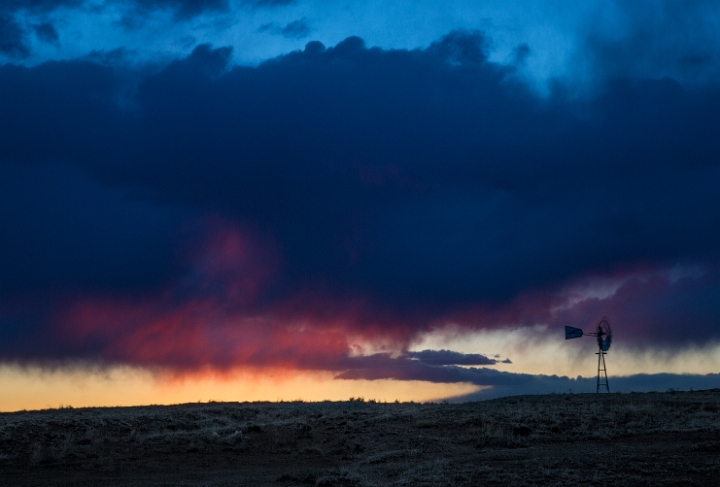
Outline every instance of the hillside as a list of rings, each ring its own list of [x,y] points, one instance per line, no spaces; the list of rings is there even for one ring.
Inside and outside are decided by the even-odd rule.
[[[0,414],[0,485],[51,486],[242,486],[249,485],[288,486],[469,486],[578,485],[582,483],[635,486],[689,485],[716,486],[720,463],[720,389],[706,391],[600,395],[578,394],[509,397],[490,401],[455,404],[380,403],[362,401],[311,403],[211,403],[123,408],[58,409]]]

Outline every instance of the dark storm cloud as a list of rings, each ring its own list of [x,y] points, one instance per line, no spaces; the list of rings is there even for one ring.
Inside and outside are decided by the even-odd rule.
[[[345,370],[349,336],[387,340],[403,351],[417,334],[449,321],[470,327],[543,323],[583,326],[605,315],[624,324],[626,340],[678,343],[718,337],[717,276],[720,242],[720,90],[715,84],[685,85],[671,79],[614,79],[597,98],[571,99],[560,84],[543,100],[516,79],[514,68],[488,62],[486,38],[480,33],[455,32],[421,50],[370,49],[356,36],[328,48],[317,42],[254,67],[229,65],[231,49],[200,46],[185,58],[144,70],[88,59],[46,63],[34,67],[0,66],[0,162],[5,173],[0,288],[15,294],[0,305],[5,351],[31,336],[19,331],[25,322],[40,330],[63,330],[51,354],[180,367],[243,364]],[[481,369],[436,366],[418,356],[393,363],[393,378],[427,377],[492,385],[530,378]],[[228,228],[209,232],[220,242],[191,265],[169,249],[182,221],[200,214],[218,215]],[[589,300],[556,313],[554,290],[593,274],[621,278],[637,274],[645,278],[625,281],[616,294],[602,302]],[[677,265],[698,265],[702,276],[673,281],[652,272]],[[44,319],[34,303],[36,289],[58,297]],[[659,302],[677,318],[688,312],[693,324],[683,329],[676,320],[656,320]],[[341,377],[382,375],[352,366]],[[139,200],[131,204],[123,194],[136,190]],[[221,273],[214,262],[238,264]],[[203,340],[177,340],[188,331]],[[645,324],[653,322],[653,334],[643,335]]]
[[[655,343],[660,342],[669,347],[678,342],[686,342],[701,345],[717,337],[720,312],[720,280],[717,266],[697,270],[697,274],[673,277],[672,273],[654,274],[630,278],[620,286],[613,295],[603,299],[589,299],[567,310],[557,313],[556,319],[559,324],[592,323],[594,317],[601,316],[605,313],[614,317],[613,324],[628,343],[640,344],[646,341]]]
[[[48,363],[79,359],[100,360],[98,342],[84,346],[73,342],[66,330],[58,329],[54,324],[58,310],[88,292],[113,295],[136,296],[154,292],[178,273],[176,238],[182,233],[177,230],[181,223],[193,218],[193,212],[150,204],[132,191],[111,189],[100,185],[74,168],[58,165],[26,165],[7,163],[0,165],[0,264],[3,276],[0,280],[0,353],[1,361]]]
[[[180,223],[192,217],[192,213],[177,209],[160,207],[147,203],[130,191],[114,190],[103,187],[75,169],[61,166],[29,166],[17,164],[2,164],[0,168],[0,227],[4,229],[0,237],[0,251],[3,277],[0,281],[0,294],[17,299],[28,294],[59,295],[90,289],[134,293],[146,291],[166,281],[174,272],[175,261],[171,242]]]
[[[136,184],[147,185],[173,201],[207,204],[265,225],[281,239],[289,256],[287,279],[320,280],[339,290],[379,295],[397,304],[444,307],[478,300],[504,301],[527,289],[548,286],[579,275],[644,261],[663,264],[682,258],[712,257],[719,241],[717,181],[718,92],[714,89],[690,90],[669,80],[619,83],[592,103],[581,105],[563,101],[561,93],[549,101],[539,101],[511,80],[512,72],[484,61],[482,37],[455,34],[423,51],[384,51],[366,48],[354,37],[327,51],[313,42],[307,49],[253,68],[235,68],[221,74],[222,52],[203,48],[142,84],[136,99],[145,112],[138,125],[158,164],[174,164],[173,178],[160,180],[139,164],[131,165]],[[91,168],[107,178],[125,177],[101,167]],[[213,159],[216,172],[208,174],[203,161]]]

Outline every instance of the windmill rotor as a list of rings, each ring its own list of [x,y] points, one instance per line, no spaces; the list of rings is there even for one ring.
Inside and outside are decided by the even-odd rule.
[[[598,346],[603,352],[607,352],[609,350],[612,340],[612,331],[608,322],[604,319],[598,324],[597,331],[597,338]]]

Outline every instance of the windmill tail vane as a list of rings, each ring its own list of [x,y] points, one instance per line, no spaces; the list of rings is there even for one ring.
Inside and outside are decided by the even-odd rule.
[[[582,337],[584,333],[582,329],[568,326],[565,326],[565,340],[569,339],[578,338]]]

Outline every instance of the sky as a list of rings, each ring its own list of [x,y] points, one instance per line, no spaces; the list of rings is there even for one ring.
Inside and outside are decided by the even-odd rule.
[[[344,400],[354,396],[382,400],[474,400],[516,394],[594,392],[597,357],[593,338],[564,341],[565,325],[591,331],[606,318],[615,334],[607,359],[611,391],[720,388],[720,5],[713,1],[573,1],[85,0],[0,0],[0,391],[0,411],[72,406],[154,404],[217,400]]]

